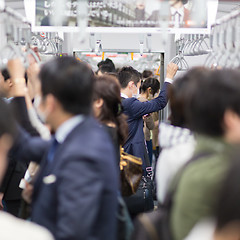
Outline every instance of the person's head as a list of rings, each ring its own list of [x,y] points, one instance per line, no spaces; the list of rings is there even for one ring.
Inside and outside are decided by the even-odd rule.
[[[160,82],[155,78],[150,77],[144,80],[143,81],[140,88],[140,92],[141,94],[145,94],[146,96],[146,98],[150,98],[150,99],[152,98],[159,92],[160,88]]]
[[[170,5],[171,6],[175,6],[176,4],[180,4],[184,5],[188,3],[188,0],[171,0],[169,1]]]
[[[9,109],[7,104],[1,99],[0,100],[0,184],[1,182],[3,177],[7,166],[7,156],[8,152],[12,145],[13,140],[15,135],[16,126],[12,115]]]
[[[7,69],[4,69],[0,74],[0,95],[3,97],[9,97],[11,89],[12,85],[13,86],[9,73]]]
[[[112,66],[105,64],[107,65],[101,65],[98,70],[97,73],[98,76],[101,76],[107,73],[109,73],[114,72],[112,68]]]
[[[91,111],[92,99],[93,86],[95,77],[91,69],[85,64],[79,61],[72,57],[63,57],[61,58],[57,58],[45,64],[42,68],[39,75],[41,86],[42,100],[39,109],[45,116],[46,123],[50,124],[54,131],[56,128],[64,119],[80,114],[89,115]]]
[[[189,100],[190,102],[189,98],[194,90],[199,91],[201,91],[197,84],[200,84],[200,81],[205,81],[203,80],[207,78],[208,70],[208,69],[200,67],[198,67],[190,70],[182,76],[176,79],[173,84],[169,86],[168,93],[170,108],[171,112],[170,119],[171,124],[175,126],[182,127],[188,127],[187,119],[186,118],[186,113]]]
[[[112,123],[117,127],[119,140],[122,145],[125,141],[128,135],[126,118],[123,114],[122,111],[120,91],[120,85],[116,77],[107,75],[97,77],[94,87],[93,100],[93,109],[95,117],[102,123],[106,125]]]
[[[233,143],[240,142],[240,80],[240,75],[239,71],[235,70],[223,69],[225,70],[218,70],[210,71],[205,78],[201,79],[197,84],[198,89],[191,96],[188,105],[188,117],[191,129],[199,133],[215,137],[224,137],[229,142]]]
[[[112,60],[108,58],[107,59],[100,62],[99,62],[97,66],[98,66],[97,76],[98,75],[100,76],[106,73],[115,72],[116,72],[115,66]]]
[[[124,67],[119,71],[118,76],[118,78],[120,83],[122,92],[124,91],[125,93],[128,97],[132,97],[133,95],[137,95],[141,84],[141,80],[142,76],[138,71],[131,67]]]
[[[240,178],[240,152],[233,154],[230,160],[231,162],[231,166],[226,176],[221,185],[220,193],[217,198],[217,202],[215,210],[216,223],[215,240],[236,240],[240,239],[240,204],[239,206],[240,198],[240,190],[239,186]]]
[[[137,0],[136,3],[136,7],[139,9],[144,9],[146,4],[145,2],[147,1],[144,0]]]
[[[148,77],[153,77],[153,72],[150,70],[144,70],[142,74],[143,79],[150,78]]]

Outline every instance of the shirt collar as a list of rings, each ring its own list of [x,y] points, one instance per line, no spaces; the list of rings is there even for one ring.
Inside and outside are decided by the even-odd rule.
[[[3,99],[6,103],[10,103],[13,99],[15,97],[11,97],[9,98],[3,98]]]
[[[64,142],[64,141],[73,129],[84,120],[84,119],[83,115],[78,115],[71,118],[62,124],[57,130],[55,136],[56,139],[60,144]]]
[[[173,7],[170,8],[171,12],[171,15],[175,15],[178,11],[179,15],[184,16],[184,6],[180,7],[182,8],[177,9]]]
[[[123,98],[127,98],[129,97],[125,94],[121,92],[121,97]]]

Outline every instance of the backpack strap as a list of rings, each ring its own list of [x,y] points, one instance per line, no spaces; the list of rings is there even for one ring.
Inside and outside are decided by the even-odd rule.
[[[174,183],[172,189],[169,190],[167,194],[163,204],[162,207],[163,207],[169,211],[171,211],[170,210],[172,206],[173,198],[176,192],[181,178],[183,174],[185,169],[186,169],[188,165],[204,157],[210,156],[214,153],[210,152],[200,152],[200,153],[195,155],[185,164],[184,165],[179,171],[174,179]]]

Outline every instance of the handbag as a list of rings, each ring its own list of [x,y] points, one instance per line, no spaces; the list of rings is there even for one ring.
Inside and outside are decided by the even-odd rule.
[[[120,148],[120,170],[121,186],[121,190],[122,196],[129,196],[136,193],[139,186],[139,184],[142,178],[142,162],[141,158],[136,157],[125,152],[123,148]]]
[[[139,214],[145,212],[152,210],[153,210],[154,206],[152,191],[152,180],[148,177],[144,176],[143,175],[138,188],[136,194],[133,195],[129,197],[124,197],[124,199],[126,203],[130,214],[133,219]]]
[[[152,166],[151,168],[150,163],[147,153],[148,152],[145,153],[146,165],[145,174],[142,175],[140,183],[136,192],[136,193],[129,197],[124,197],[124,199],[128,208],[130,214],[133,219],[139,214],[145,212],[152,210],[154,208],[153,193],[152,171]]]

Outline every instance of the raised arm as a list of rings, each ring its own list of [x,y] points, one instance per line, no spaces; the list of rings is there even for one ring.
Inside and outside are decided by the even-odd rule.
[[[161,91],[158,97],[150,101],[145,102],[141,102],[132,98],[124,100],[127,101],[131,101],[130,106],[131,110],[131,114],[136,118],[142,117],[143,115],[158,111],[162,109],[167,105],[168,99],[167,93],[168,89],[168,86],[172,83],[173,79],[176,74],[178,67],[175,63],[170,63],[167,68],[167,72],[165,81]]]

